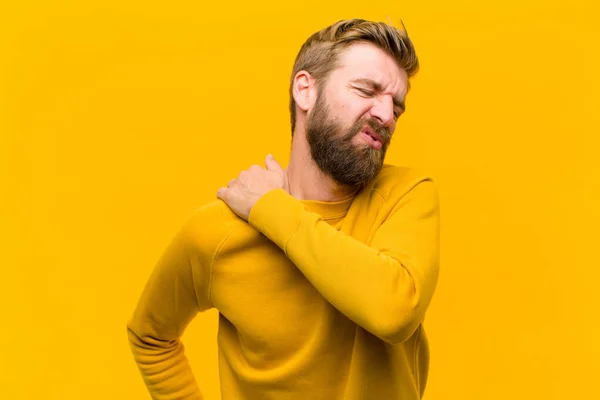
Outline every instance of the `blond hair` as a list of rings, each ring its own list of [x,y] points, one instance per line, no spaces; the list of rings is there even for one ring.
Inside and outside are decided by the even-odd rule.
[[[415,75],[419,68],[419,64],[414,47],[406,31],[398,29],[382,22],[374,22],[361,19],[348,19],[339,21],[311,35],[302,46],[296,58],[292,73],[289,91],[290,95],[290,107],[292,134],[295,128],[296,118],[295,101],[293,95],[293,86],[294,78],[299,71],[304,70],[310,73],[319,85],[325,81],[331,71],[338,67],[339,56],[344,49],[357,42],[364,42],[371,43],[383,50],[397,61],[399,67],[406,71],[409,78]]]

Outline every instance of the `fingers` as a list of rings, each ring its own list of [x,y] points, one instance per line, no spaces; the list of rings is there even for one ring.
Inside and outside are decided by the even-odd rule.
[[[271,170],[282,171],[282,167],[280,165],[274,158],[271,153],[266,158],[265,163],[267,170]]]
[[[225,201],[226,201],[225,198],[226,194],[229,189],[227,188],[222,187],[218,189],[217,194],[217,198],[222,200]]]
[[[228,183],[227,187],[230,188],[231,188],[234,183],[235,183],[236,179],[231,179]]]

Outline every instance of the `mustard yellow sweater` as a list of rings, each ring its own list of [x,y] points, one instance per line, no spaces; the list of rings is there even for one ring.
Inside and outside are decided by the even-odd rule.
[[[426,384],[429,359],[428,345],[422,323],[437,282],[439,263],[439,211],[437,193],[432,180],[409,169],[385,164],[376,178],[352,199],[336,202],[297,200],[281,189],[268,192],[252,207],[248,223],[236,216],[220,199],[196,210],[168,247],[156,266],[127,327],[132,353],[153,399],[203,399],[179,340],[187,325],[197,313],[215,307],[219,312],[218,347],[222,399],[325,400],[411,400],[421,398]]]

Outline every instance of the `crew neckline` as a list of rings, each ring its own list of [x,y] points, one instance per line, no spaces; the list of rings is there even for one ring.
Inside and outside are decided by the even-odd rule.
[[[344,200],[332,202],[321,201],[315,200],[299,200],[305,207],[309,212],[313,212],[318,214],[324,219],[332,219],[341,217],[345,215],[350,207],[350,206],[355,198],[355,195]]]

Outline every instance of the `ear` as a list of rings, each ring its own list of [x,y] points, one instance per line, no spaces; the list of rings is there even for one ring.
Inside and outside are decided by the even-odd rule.
[[[316,99],[317,90],[316,86],[316,82],[312,75],[308,71],[301,70],[295,75],[292,88],[293,88],[293,94],[296,105],[302,110],[306,112],[312,107]]]

